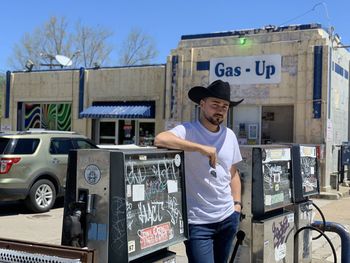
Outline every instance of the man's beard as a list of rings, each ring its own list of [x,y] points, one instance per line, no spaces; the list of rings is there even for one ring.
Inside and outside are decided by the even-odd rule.
[[[224,120],[223,115],[219,114],[214,114],[214,116],[207,116],[204,112],[204,117],[205,117],[207,121],[214,125],[220,125],[223,121]]]

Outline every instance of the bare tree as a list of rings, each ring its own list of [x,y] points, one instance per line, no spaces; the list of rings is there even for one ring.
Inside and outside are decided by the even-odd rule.
[[[13,53],[9,60],[9,64],[15,69],[23,69],[26,61],[31,60],[34,64],[34,69],[40,69],[42,64],[54,64],[54,56],[58,54],[64,54],[68,56],[72,55],[72,36],[67,32],[68,23],[64,17],[59,18],[55,17],[51,17],[43,26],[39,27],[32,33],[25,33],[20,42],[14,46]]]
[[[108,30],[101,28],[95,28],[84,26],[79,22],[75,32],[69,32],[69,25],[67,21],[64,17],[52,17],[44,25],[38,28],[32,33],[25,33],[20,42],[14,46],[13,54],[9,61],[10,66],[16,69],[22,69],[28,60],[32,61],[35,69],[40,69],[44,66],[56,66],[55,55],[63,55],[74,59],[73,66],[81,66],[90,67],[97,63],[104,63],[112,51],[112,47],[107,44],[107,40],[113,33]],[[78,50],[80,50],[80,54],[78,55]]]
[[[30,33],[25,33],[19,43],[15,44],[12,55],[9,59],[9,65],[16,70],[23,70],[29,59],[34,69],[41,69],[45,66],[55,67],[58,63],[55,59],[55,55],[63,55],[73,59],[73,66],[95,67],[96,65],[101,66],[105,65],[108,61],[113,50],[112,44],[107,43],[114,33],[106,28],[85,26],[79,21],[74,31],[69,31],[70,28],[66,18],[52,16],[46,23]],[[123,43],[119,59],[120,65],[129,65],[146,64],[156,57],[158,53],[155,43],[152,37],[144,33],[139,29],[133,29]]]
[[[131,65],[148,64],[153,59],[157,57],[158,53],[156,47],[155,42],[152,37],[143,32],[137,28],[132,30],[131,31],[126,40],[123,42],[120,54],[119,63],[122,65]]]
[[[82,25],[80,21],[77,25],[77,32],[75,37],[75,41],[77,49],[81,51],[81,55],[77,59],[77,63],[86,67],[91,67],[104,64],[109,57],[113,49],[109,43],[108,45],[108,40],[113,34],[113,32],[107,29],[99,27],[98,28],[94,28]]]

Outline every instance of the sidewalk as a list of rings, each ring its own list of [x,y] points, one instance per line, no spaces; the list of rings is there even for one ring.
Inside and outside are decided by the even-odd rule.
[[[325,193],[321,192],[320,195],[313,199],[315,203],[321,210],[324,214],[325,218],[327,222],[332,222],[341,224],[349,230],[350,230],[350,200],[349,193],[350,187],[340,186],[339,191],[333,190],[329,192]],[[317,240],[313,241],[312,246],[313,263],[326,262],[333,262],[333,255],[330,246],[324,237],[322,237]],[[337,261],[341,263],[341,241],[339,235],[335,233],[331,232],[324,232],[329,237],[335,248],[337,253]],[[317,212],[314,220],[322,220],[319,214]]]
[[[350,230],[350,200],[349,193],[350,187],[346,187],[340,186],[339,191],[333,190],[329,192],[322,192],[316,197],[311,200],[320,208],[324,215],[327,222],[333,222],[341,224]],[[318,239],[313,241],[312,246],[312,263],[328,263],[333,262],[333,256],[331,248],[326,239],[323,236]],[[185,247],[182,243],[168,248],[172,251],[176,253],[177,257],[176,256],[177,263],[188,263],[185,250]],[[341,241],[337,233],[325,232],[335,247],[337,255],[337,261],[341,263]],[[314,220],[321,221],[321,217],[315,208],[314,210],[316,214]],[[317,236],[316,232],[313,236]]]

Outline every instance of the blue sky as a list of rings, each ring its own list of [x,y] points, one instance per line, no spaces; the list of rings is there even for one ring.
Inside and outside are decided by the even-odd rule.
[[[11,69],[8,64],[8,59],[12,54],[14,44],[19,42],[24,33],[33,31],[44,23],[52,16],[64,16],[73,27],[79,19],[84,25],[92,26],[97,25],[108,28],[114,32],[114,36],[110,40],[116,51],[132,28],[139,28],[154,38],[159,52],[158,58],[153,63],[165,63],[170,50],[176,48],[182,35],[255,28],[261,28],[266,25],[282,25],[297,24],[320,23],[326,28],[333,26],[336,32],[341,38],[344,45],[350,45],[349,13],[350,7],[350,0],[327,0],[323,1],[311,0],[295,0],[291,1],[275,0],[247,0],[243,1],[231,0],[175,0],[171,1],[161,0],[94,0],[12,0],[1,2],[0,73]],[[117,52],[113,52],[111,65],[117,65]]]

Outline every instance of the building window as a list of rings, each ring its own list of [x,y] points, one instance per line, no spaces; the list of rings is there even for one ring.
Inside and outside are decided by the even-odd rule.
[[[137,143],[141,146],[150,146],[154,144],[155,130],[155,124],[154,122],[150,122],[140,121],[139,124],[139,137],[138,135],[139,143]]]
[[[136,127],[135,126],[135,120],[119,120],[118,123],[119,128],[118,131],[119,131],[118,136],[118,144],[136,144],[135,131]]]
[[[116,126],[116,122],[114,121],[100,121],[99,130],[99,135],[100,133],[99,140],[99,144],[116,144],[117,140]]]
[[[93,135],[97,144],[113,144],[117,145],[128,144],[134,144],[142,146],[149,146],[154,144],[155,130],[155,123],[153,119],[123,119],[109,120],[103,119],[105,120],[96,120],[97,124],[96,129]]]
[[[71,103],[24,103],[20,106],[24,108],[19,111],[21,116],[17,116],[23,121],[19,124],[18,130],[27,130],[33,128],[39,128],[51,130],[70,131],[71,129]]]

